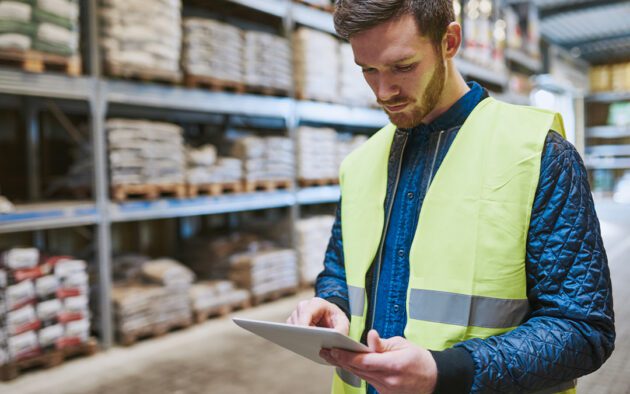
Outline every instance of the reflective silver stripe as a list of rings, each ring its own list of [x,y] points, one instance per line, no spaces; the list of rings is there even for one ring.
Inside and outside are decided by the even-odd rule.
[[[363,316],[364,312],[365,292],[363,288],[348,285],[349,300],[350,308],[350,314],[356,316]]]
[[[553,394],[560,393],[567,390],[574,388],[577,384],[577,380],[572,380],[574,381],[569,381],[550,388],[539,391],[537,391],[533,394]]]
[[[512,299],[504,299],[476,296],[430,290],[410,289],[409,316],[412,319],[463,326],[472,326],[488,328],[504,328],[515,327],[522,323],[529,310],[528,300]]]
[[[354,387],[360,388],[361,386],[361,380],[362,379],[357,376],[338,367],[337,366],[336,371],[336,372],[343,382]]]

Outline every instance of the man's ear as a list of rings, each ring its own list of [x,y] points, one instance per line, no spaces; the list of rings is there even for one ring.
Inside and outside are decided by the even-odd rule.
[[[457,53],[461,45],[462,41],[462,34],[461,25],[456,22],[451,22],[447,28],[446,32],[442,40],[442,51],[446,59],[453,58]]]

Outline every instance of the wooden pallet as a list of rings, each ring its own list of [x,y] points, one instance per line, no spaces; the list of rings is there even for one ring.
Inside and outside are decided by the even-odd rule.
[[[115,201],[126,201],[133,197],[138,197],[149,200],[154,200],[163,196],[172,195],[177,198],[186,198],[187,189],[185,184],[154,185],[148,184],[141,185],[116,185],[112,186],[112,196]]]
[[[246,85],[245,89],[249,93],[257,94],[262,95],[268,96],[289,97],[289,90],[284,89],[269,87]]]
[[[277,290],[261,295],[252,295],[251,302],[253,306],[256,306],[266,302],[270,302],[275,301],[283,297],[295,295],[299,291],[299,287],[291,287]]]
[[[157,324],[147,327],[122,334],[119,333],[118,338],[120,344],[124,346],[131,346],[143,339],[154,338],[160,337],[172,331],[179,329],[184,329],[190,327],[193,323],[192,318],[186,318],[178,321],[161,324]]]
[[[264,191],[271,192],[275,191],[279,189],[289,189],[293,184],[293,180],[262,180],[260,181],[245,181],[244,184],[245,192],[249,193],[257,191]]]
[[[24,71],[34,73],[42,73],[46,71],[59,71],[71,76],[80,76],[82,70],[81,57],[77,55],[69,57],[32,50],[20,51],[22,50],[2,50],[0,53],[0,64],[7,65],[16,65]]]
[[[243,184],[240,182],[228,182],[224,183],[205,184],[195,185],[191,184],[187,185],[188,195],[190,197],[196,197],[200,194],[205,195],[215,196],[227,194],[232,193],[242,193],[244,188]]]
[[[199,324],[204,322],[212,317],[220,317],[225,316],[234,311],[237,310],[249,308],[251,305],[251,300],[245,300],[235,304],[230,304],[194,311],[194,318],[196,323]]]
[[[23,373],[31,369],[39,368],[46,369],[58,366],[68,359],[80,356],[90,356],[96,353],[98,349],[97,341],[92,337],[86,343],[67,347],[62,349],[49,351],[37,356],[31,357],[27,359],[16,361],[0,366],[0,380],[5,382],[17,378]]]
[[[191,88],[205,88],[209,89],[213,91],[227,91],[241,94],[245,93],[246,89],[245,85],[241,83],[232,81],[227,81],[214,78],[207,76],[203,76],[188,74],[186,74],[185,79],[185,83],[186,87]]]
[[[319,5],[311,3],[307,1],[299,0],[294,0],[298,3],[303,4],[316,9],[331,13],[334,11],[334,7],[331,5]]]
[[[324,186],[332,185],[336,185],[340,183],[338,178],[323,178],[321,179],[300,179],[298,182],[301,187]]]
[[[107,73],[112,76],[130,79],[140,80],[146,82],[165,82],[173,84],[177,84],[181,82],[182,78],[181,73],[163,70],[148,68],[143,68],[124,66],[112,64],[106,64]]]

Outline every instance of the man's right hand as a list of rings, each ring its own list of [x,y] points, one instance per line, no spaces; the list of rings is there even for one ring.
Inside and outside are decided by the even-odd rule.
[[[301,301],[291,315],[287,320],[288,324],[307,326],[314,326],[332,328],[347,336],[349,332],[349,320],[343,311],[336,305],[318,297],[315,297],[310,300]]]

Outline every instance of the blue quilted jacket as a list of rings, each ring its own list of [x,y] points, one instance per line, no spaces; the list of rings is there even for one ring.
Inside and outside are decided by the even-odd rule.
[[[542,158],[540,179],[533,206],[526,251],[527,288],[531,311],[526,322],[511,332],[484,340],[473,339],[457,344],[454,348],[432,353],[438,366],[438,386],[435,393],[528,393],[553,387],[592,372],[599,368],[610,355],[614,347],[615,334],[611,284],[606,256],[583,162],[574,147],[556,133],[550,131],[546,141]],[[316,281],[316,295],[337,304],[348,314],[348,300],[344,265],[339,204],[322,272]],[[395,164],[402,154],[401,143],[403,130],[398,130],[395,135],[390,157],[389,178],[386,201],[394,197]],[[453,127],[448,130],[447,143],[435,146],[428,144],[414,147],[426,155],[444,157],[460,127]],[[370,298],[373,273],[371,269],[366,280]],[[438,164],[431,174],[422,174],[431,177],[438,170]],[[369,308],[373,307],[368,299]]]

